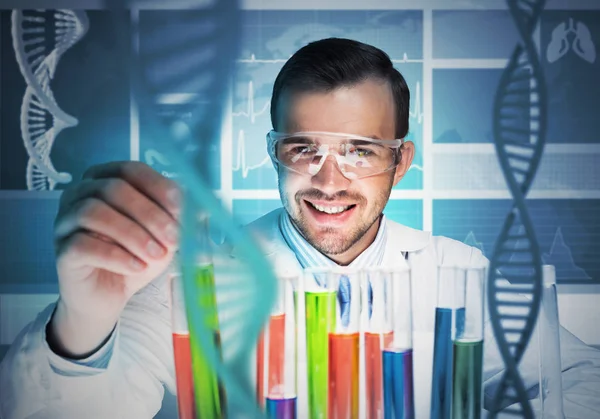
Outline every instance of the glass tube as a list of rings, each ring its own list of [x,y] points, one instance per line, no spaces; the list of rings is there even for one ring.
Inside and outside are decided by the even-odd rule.
[[[172,339],[174,351],[174,355],[178,416],[181,419],[196,419],[196,413],[194,395],[194,387],[190,343],[190,337],[185,307],[182,279],[180,273],[175,273],[170,276],[172,331]]]
[[[211,248],[209,241],[209,231],[208,218],[206,214],[200,213],[196,215],[197,227],[194,233],[197,250],[194,254],[194,262],[190,265],[182,264],[183,279],[190,278],[188,283],[183,282],[187,322],[190,327],[189,340],[190,344],[196,416],[199,419],[223,417],[226,413],[226,401],[224,388],[219,381],[215,368],[209,361],[199,340],[210,337],[218,356],[221,356],[221,345],[214,273]],[[207,330],[208,335],[198,336],[193,333],[200,325]],[[182,258],[185,263],[186,258]]]
[[[267,416],[272,419],[294,419],[297,415],[296,362],[296,335],[295,288],[298,281],[298,276],[289,276],[279,278],[277,299],[258,346],[257,353],[257,392],[260,403],[264,405]]]
[[[365,327],[364,339],[366,407],[366,418],[414,418],[413,359],[411,273],[409,267],[397,270],[381,268],[366,269],[363,278],[363,323]]]
[[[543,265],[543,289],[541,305],[537,322],[540,378],[539,376],[539,397],[541,410],[537,416],[544,419],[564,419],[562,392],[561,358],[559,329],[560,329],[558,310],[555,267],[551,265]]]
[[[465,273],[464,269],[448,266],[437,266],[437,301],[435,317],[433,363],[431,397],[431,418],[444,419],[451,419],[453,348],[453,340],[455,336],[464,326],[464,317],[465,313],[464,306],[457,305],[456,297],[457,287],[464,283]]]
[[[457,278],[458,282],[455,291],[456,305],[464,309],[464,323],[462,328],[456,328],[453,345],[452,419],[480,419],[483,406],[483,390],[482,379],[483,375],[484,299],[485,268],[466,268]]]
[[[359,353],[360,291],[360,279],[357,271],[345,268],[324,268],[320,269],[305,269],[303,283],[304,297],[303,301],[305,322],[304,326],[307,375],[308,418],[328,418],[332,419],[358,417]]]

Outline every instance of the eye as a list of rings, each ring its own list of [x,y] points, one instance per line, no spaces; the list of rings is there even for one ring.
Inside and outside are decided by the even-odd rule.
[[[317,149],[316,145],[304,143],[289,143],[284,146],[282,150],[283,154],[287,155],[291,157],[296,156],[309,156],[315,153]]]
[[[350,145],[347,149],[348,154],[353,154],[358,156],[359,157],[366,157],[372,154],[372,150],[370,150],[366,148],[354,146]]]
[[[296,154],[305,154],[310,152],[314,150],[314,147],[312,147],[308,145],[300,145],[295,147],[294,146],[291,150],[291,153]]]

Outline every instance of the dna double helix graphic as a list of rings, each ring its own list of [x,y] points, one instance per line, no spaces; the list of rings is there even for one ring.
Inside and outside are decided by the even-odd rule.
[[[164,0],[105,0],[106,9],[112,10],[115,21],[114,26],[124,60],[128,60],[131,72],[132,96],[141,115],[145,115],[148,146],[157,151],[177,169],[179,183],[185,191],[179,257],[182,270],[184,297],[191,340],[196,341],[206,362],[214,369],[224,389],[227,417],[264,417],[255,398],[249,367],[254,360],[252,350],[273,306],[277,289],[277,280],[267,259],[249,232],[238,228],[230,212],[221,203],[210,186],[212,153],[207,152],[211,147],[220,146],[223,116],[230,92],[232,75],[241,37],[241,12],[238,0],[184,0],[170,3],[171,10],[165,10]],[[206,219],[207,214],[212,227],[228,238],[228,243],[235,251],[235,261],[226,250],[212,249],[214,259],[220,250],[227,261],[218,272],[215,262],[215,290],[208,290],[200,284],[193,269],[205,255],[201,253],[207,232],[198,230],[199,219]],[[158,97],[167,93],[185,93],[190,99],[185,104],[190,116],[184,121],[188,129],[176,129],[184,117],[161,118]],[[206,301],[210,293],[217,294],[219,349],[214,333],[205,319],[215,313],[200,301]],[[195,381],[196,394],[204,395],[202,384]],[[132,52],[126,42],[129,37],[134,38]]]
[[[520,35],[520,42],[514,50],[500,81],[496,94],[493,112],[493,127],[495,147],[504,176],[513,199],[513,206],[506,218],[490,261],[488,276],[488,302],[492,327],[506,368],[493,400],[489,417],[494,418],[503,407],[514,405],[501,412],[533,419],[534,415],[518,370],[518,365],[526,349],[536,323],[541,300],[542,286],[542,263],[540,251],[525,201],[539,165],[545,142],[546,120],[546,98],[544,78],[532,36],[544,6],[544,0],[508,0],[509,9]],[[530,298],[515,298],[518,293]]]
[[[85,11],[61,10],[14,10],[11,17],[12,21],[11,29],[13,46],[19,67],[27,85],[21,106],[20,123],[21,133],[29,158],[26,170],[26,182],[28,190],[52,190],[57,183],[69,183],[73,177],[68,172],[57,172],[52,163],[50,156],[53,143],[62,130],[77,125],[77,119],[63,111],[56,102],[50,86],[61,56],[85,35],[88,29],[88,20]]]

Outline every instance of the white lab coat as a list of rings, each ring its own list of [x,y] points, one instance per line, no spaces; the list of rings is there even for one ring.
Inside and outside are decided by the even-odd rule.
[[[57,356],[50,351],[45,339],[45,327],[55,306],[46,307],[17,337],[0,367],[0,417],[4,419],[31,418],[86,418],[151,418],[160,410],[165,386],[170,393],[175,393],[175,385],[167,276],[167,271],[133,297],[125,309],[115,330],[116,338],[112,356],[107,367],[99,369],[74,364]],[[384,266],[401,266],[409,262],[412,270],[415,386],[416,418],[429,418],[431,362],[436,300],[436,265],[482,266],[488,263],[479,250],[454,240],[410,228],[388,220],[388,237],[383,262]],[[560,330],[562,360],[564,409],[567,418],[600,418],[600,352],[587,346],[565,329]],[[278,226],[279,209],[268,214],[250,225],[267,257],[277,273],[293,272],[301,269],[295,257],[281,236]],[[486,323],[484,366],[484,404],[488,403],[502,375],[503,367],[490,326]],[[535,394],[539,376],[535,350],[529,350],[519,369],[527,387]],[[219,282],[219,263],[215,262],[215,277]],[[401,252],[409,252],[408,262],[401,256]]]

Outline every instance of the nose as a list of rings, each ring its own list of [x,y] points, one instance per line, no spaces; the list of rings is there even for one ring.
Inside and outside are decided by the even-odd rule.
[[[342,190],[346,190],[349,186],[352,180],[347,179],[341,172],[336,160],[333,156],[329,155],[318,172],[312,176],[311,181],[313,187],[318,189],[327,194],[332,195]]]

